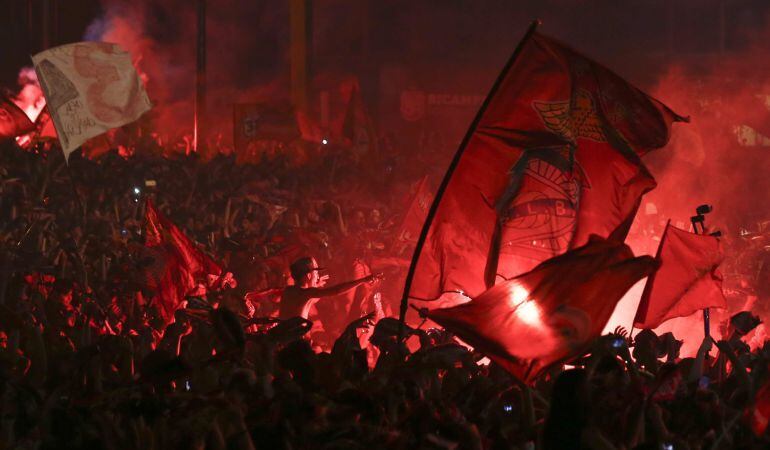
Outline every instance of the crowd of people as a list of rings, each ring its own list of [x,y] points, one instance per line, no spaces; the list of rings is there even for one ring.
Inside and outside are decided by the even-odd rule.
[[[292,159],[281,143],[269,143],[259,160],[245,165],[232,154],[205,158],[183,153],[162,156],[151,136],[129,148],[114,149],[94,161],[73,153],[68,163],[50,142],[25,151],[12,142],[0,143],[0,409],[0,448],[137,448],[327,449],[384,448],[465,449],[645,449],[768,448],[765,429],[770,411],[761,408],[770,359],[770,345],[749,347],[743,340],[759,323],[748,313],[734,315],[724,340],[705,338],[695,358],[679,357],[680,340],[646,331],[630,336],[623,328],[598,339],[582,358],[553,368],[528,387],[439,328],[407,328],[408,343],[399,339],[398,302],[412,243],[402,240],[404,214],[425,173],[435,185],[443,164],[414,164],[414,154],[402,154],[392,136],[380,140],[378,154],[363,158],[334,145],[305,144],[302,162]],[[143,211],[148,198],[235,279],[191,293],[169,322],[161,316],[146,278],[154,263],[143,249]],[[291,309],[279,304],[283,287],[312,272],[314,282],[353,282],[345,292],[329,290],[330,300]]]

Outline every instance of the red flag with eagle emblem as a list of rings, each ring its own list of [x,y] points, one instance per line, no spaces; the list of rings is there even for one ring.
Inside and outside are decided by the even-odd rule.
[[[634,321],[634,327],[642,329],[653,329],[669,319],[688,316],[699,310],[712,307],[726,308],[726,300],[722,290],[722,278],[717,269],[724,257],[721,245],[717,237],[691,233],[668,224],[662,236],[657,258],[661,264],[661,269],[648,280],[642,295]]]
[[[407,293],[411,298],[432,299],[456,289],[475,297],[494,284],[496,278],[510,278],[530,270],[541,262],[585,244],[591,234],[624,240],[643,195],[657,185],[639,158],[649,151],[663,146],[668,142],[672,122],[686,120],[607,69],[553,39],[531,31],[501,74],[468,133],[451,172],[428,229],[424,245],[417,249],[414,276]]]
[[[550,259],[529,272],[496,285],[467,303],[449,308],[435,309],[428,312],[428,317],[455,334],[523,381],[529,382],[550,365],[581,354],[595,337],[599,336],[610,317],[617,303],[632,285],[655,270],[658,263],[650,256],[635,257],[629,248],[623,243],[592,236],[586,245]]]
[[[148,199],[146,203],[145,246],[154,259],[150,267],[149,279],[151,287],[156,291],[156,300],[165,319],[170,320],[173,316],[174,312],[187,294],[196,287],[199,281],[204,281],[209,274],[220,276],[222,269],[209,256],[204,253],[172,222],[155,208],[152,202]]]

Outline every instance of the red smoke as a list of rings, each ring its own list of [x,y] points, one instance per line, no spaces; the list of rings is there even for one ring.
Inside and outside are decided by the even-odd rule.
[[[748,143],[767,143],[743,126],[752,127],[770,137],[770,112],[765,104],[770,93],[766,50],[760,44],[767,41],[768,33],[740,37],[750,44],[746,50],[720,54],[676,54],[649,92],[681,114],[691,116],[691,124],[676,124],[670,145],[647,156],[644,160],[657,180],[659,187],[646,196],[628,241],[637,254],[653,254],[666,220],[686,229],[695,207],[704,202],[715,206],[706,223],[723,232],[727,256],[726,266],[735,266],[734,242],[741,228],[754,232],[770,201],[770,146],[740,146],[737,132]],[[223,0],[208,3],[208,119],[211,132],[221,132],[228,142],[232,134],[232,103],[288,99],[288,8],[285,2],[242,2]],[[93,24],[86,38],[118,43],[132,54],[140,73],[144,74],[148,92],[155,106],[150,116],[161,133],[172,136],[191,132],[195,76],[195,47],[196,29],[195,2],[180,0],[160,0],[152,3],[123,0],[102,0],[105,15]],[[510,45],[505,41],[506,50],[495,51],[502,40],[495,34],[494,47],[472,48],[455,43],[453,48],[467,52],[461,55],[494,54],[482,65],[467,64],[462,67],[447,67],[440,79],[425,80],[427,85],[461,79],[468,92],[485,93],[497,68],[489,66],[488,61],[502,56]],[[427,53],[434,51],[427,39],[407,39],[431,35],[421,17],[438,14],[430,7],[427,13],[404,12],[408,25],[389,31],[396,43],[417,47]],[[316,42],[316,65],[333,60],[342,66],[348,53],[339,46],[354,43],[331,39],[325,47]],[[574,5],[570,8],[576,15],[565,21],[551,16],[549,29],[572,30],[573,35],[585,35],[585,18]],[[630,325],[641,289],[634,289],[619,306],[618,316],[610,325]],[[677,336],[697,346],[702,336],[702,326],[696,316],[692,333]],[[322,34],[339,27],[338,20],[319,21]],[[327,82],[322,75],[315,77],[316,87],[332,90],[336,82]],[[624,18],[620,5],[607,15],[613,23]],[[640,67],[636,54],[628,52],[626,67]],[[458,65],[459,56],[442,59],[446,66]],[[649,74],[629,73],[631,79],[650,78]],[[458,36],[453,21],[446,36]],[[734,282],[734,273],[725,272],[726,283]],[[664,45],[664,40],[653,40],[656,49]],[[631,39],[624,38],[617,41],[632,46]],[[409,64],[417,66],[421,60],[415,57]],[[394,48],[389,51],[401,55],[403,49]],[[447,160],[456,148],[447,148]],[[333,108],[344,111],[343,101]],[[380,117],[380,123],[388,123],[389,117]],[[414,49],[406,54],[423,54]]]
[[[163,0],[151,3],[121,0],[103,0],[104,15],[91,24],[84,38],[117,43],[132,54],[134,63],[145,82],[148,93],[154,105],[150,117],[156,130],[166,137],[175,138],[192,132],[196,67],[196,17],[195,2],[180,0]],[[279,45],[267,39],[260,42],[261,28],[279,20],[260,2],[245,4],[232,0],[208,1],[207,27],[207,124],[210,138],[221,132],[228,141],[232,138],[232,103],[260,101],[276,97],[288,97],[288,77],[276,77],[277,67],[285,68],[285,41]],[[288,24],[288,16],[279,18]]]
[[[20,70],[18,78],[18,82],[20,90],[17,96],[13,99],[14,103],[23,110],[33,123],[45,105],[45,100],[37,78],[37,74],[32,67],[25,67]]]
[[[722,231],[727,258],[722,266],[726,287],[736,285],[741,278],[752,278],[744,261],[739,262],[742,230],[752,233],[758,232],[759,222],[769,219],[767,207],[770,203],[770,112],[770,79],[767,60],[768,49],[760,46],[770,34],[766,32],[750,37],[749,42],[754,42],[746,50],[723,54],[704,54],[682,58],[668,66],[650,93],[680,113],[691,117],[691,124],[676,124],[669,146],[645,157],[645,162],[657,180],[659,186],[646,196],[628,240],[637,253],[653,253],[658,245],[650,236],[659,236],[668,218],[676,225],[688,229],[695,207],[704,203],[712,204],[715,210],[707,216],[706,223],[710,230]],[[684,354],[694,353],[703,338],[702,313],[697,313],[689,318],[672,321],[660,327],[662,331],[674,331],[676,338],[685,340]],[[619,306],[608,328],[618,325],[629,326],[642,289],[635,289]],[[712,312],[712,333],[719,336],[719,321],[729,318],[728,313]],[[727,297],[733,313],[739,310],[746,300],[745,296]],[[653,203],[658,214],[645,214],[645,202]]]

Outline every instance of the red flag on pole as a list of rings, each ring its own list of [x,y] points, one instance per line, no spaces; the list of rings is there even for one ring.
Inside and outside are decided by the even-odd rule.
[[[662,266],[647,282],[634,321],[634,327],[651,329],[672,318],[688,316],[699,310],[712,307],[725,308],[726,304],[721,285],[722,279],[717,269],[724,257],[719,240],[713,236],[690,233],[668,224],[664,232],[656,258]]]
[[[0,139],[13,138],[30,132],[35,129],[34,125],[23,111],[14,103],[4,96],[0,96]]]
[[[655,181],[641,162],[640,156],[667,143],[672,122],[685,120],[661,103],[637,89],[609,70],[555,40],[530,30],[492,89],[452,163],[432,208],[416,250],[413,277],[407,279],[405,298],[435,298],[448,291],[457,290],[476,296],[491,286],[498,275],[509,278],[530,270],[540,262],[586,243],[590,234],[624,240],[643,194],[655,186]]]
[[[163,263],[153,265],[156,269],[150,275],[150,283],[156,290],[156,297],[159,301],[164,318],[169,321],[187,293],[196,287],[198,280],[204,280],[208,274],[220,275],[223,271],[212,259],[200,250],[196,246],[178,227],[155,208],[152,202],[148,199],[146,204],[145,245]]]
[[[745,411],[744,418],[754,433],[758,436],[763,436],[765,433],[770,422],[770,382],[767,382],[757,391],[754,403]]]
[[[393,247],[398,255],[404,247],[410,247],[416,244],[421,228],[425,221],[433,194],[430,190],[428,180],[427,174],[418,182],[412,195],[407,204],[408,205],[400,226],[395,238]]]
[[[339,126],[338,136],[359,155],[375,152],[377,147],[377,136],[371,119],[367,113],[362,97],[360,93],[360,89],[357,81],[350,82],[350,94],[347,105],[346,111]]]
[[[545,261],[529,272],[496,285],[469,302],[455,307],[430,310],[428,316],[525,382],[530,381],[549,365],[581,354],[595,337],[599,336],[619,300],[634,283],[653,272],[657,264],[650,256],[635,257],[626,244],[593,236],[586,245]]]

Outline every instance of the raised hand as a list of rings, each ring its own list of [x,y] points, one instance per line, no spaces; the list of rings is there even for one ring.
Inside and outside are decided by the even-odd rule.
[[[628,332],[624,327],[620,326],[617,326],[613,332],[613,333],[624,338],[624,339],[628,339]]]
[[[374,325],[373,320],[375,313],[369,313],[351,322],[346,328],[349,330],[368,328]]]
[[[383,273],[379,272],[380,273],[376,273],[369,275],[368,280],[368,282],[372,284],[383,279],[384,279],[384,277]]]

